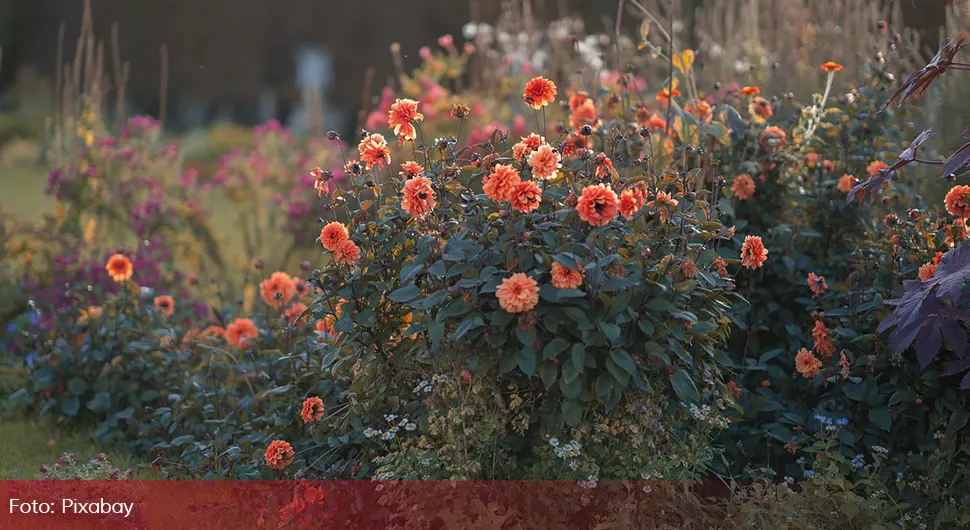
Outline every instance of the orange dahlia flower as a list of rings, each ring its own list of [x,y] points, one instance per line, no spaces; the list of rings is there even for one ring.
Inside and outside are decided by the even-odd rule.
[[[732,192],[741,200],[746,200],[755,194],[755,182],[748,174],[741,174],[735,178],[731,188]]]
[[[762,118],[761,123],[763,123],[763,120],[771,118],[773,115],[773,109],[769,102],[760,96],[758,96],[753,98],[749,106],[749,113]]]
[[[596,184],[584,188],[577,202],[576,209],[582,220],[593,226],[604,226],[610,223],[616,216],[619,210],[619,199],[609,184]]]
[[[569,289],[578,289],[583,283],[584,270],[581,268],[574,269],[563,265],[557,262],[553,262],[551,270],[552,279],[551,282],[553,286],[560,290]]]
[[[349,231],[345,225],[336,221],[328,223],[321,231],[320,238],[322,246],[326,249],[332,251],[336,250],[342,244],[349,239]]]
[[[812,333],[814,341],[814,350],[819,353],[829,358],[836,350],[833,342],[831,336],[832,331],[825,327],[824,323],[820,320],[816,320]]]
[[[867,167],[867,173],[871,176],[875,176],[879,175],[880,171],[885,169],[889,166],[885,162],[881,161],[872,161]]]
[[[537,282],[523,273],[515,273],[510,277],[503,280],[496,290],[496,294],[501,308],[510,313],[520,313],[532,310],[538,304],[539,298],[539,288]]]
[[[570,125],[573,129],[579,129],[585,125],[588,125],[595,130],[600,123],[594,100],[587,98],[579,105],[574,109],[571,110],[569,117]]]
[[[388,122],[390,126],[401,141],[416,139],[416,132],[412,122],[418,122],[424,119],[424,115],[418,112],[418,102],[410,99],[398,99],[390,106]]]
[[[371,134],[362,139],[358,146],[361,161],[365,164],[368,170],[372,169],[375,165],[380,168],[390,163],[390,150],[385,138],[379,134]]]
[[[338,249],[333,252],[334,259],[337,264],[344,265],[353,265],[359,258],[361,253],[359,247],[352,241],[347,240]]]
[[[422,218],[429,214],[436,205],[436,195],[431,185],[431,180],[426,177],[414,177],[405,181],[401,206],[411,216],[417,218]]]
[[[827,72],[838,72],[843,69],[843,65],[831,61],[821,64],[821,69]]]
[[[258,329],[252,320],[247,318],[238,318],[232,322],[226,327],[225,334],[225,338],[229,346],[236,348],[246,348],[250,344],[251,340],[257,338],[259,333]]]
[[[545,143],[545,138],[535,133],[531,133],[528,137],[522,138],[520,142],[516,143],[513,147],[513,159],[517,162],[521,163],[525,162],[527,156],[537,149],[540,146]]]
[[[945,197],[945,203],[946,211],[951,215],[965,219],[970,217],[970,186],[966,185],[958,185],[951,188]]]
[[[82,310],[80,315],[77,320],[77,325],[82,326],[86,324],[90,321],[99,319],[103,313],[103,308],[96,306],[91,306],[86,309]]]
[[[746,86],[741,89],[741,93],[744,95],[755,96],[760,95],[760,88],[755,86]]]
[[[562,166],[562,160],[561,155],[548,144],[542,144],[528,156],[528,163],[531,168],[533,177],[540,180],[550,180],[557,177]]]
[[[298,302],[291,305],[284,312],[285,318],[290,325],[302,325],[302,322],[297,322],[307,309],[306,305]]]
[[[324,319],[318,320],[315,326],[316,331],[321,333],[333,335],[334,334],[333,325],[334,324],[332,316],[328,316]]]
[[[801,348],[796,355],[795,362],[796,369],[803,377],[812,378],[819,374],[822,366],[822,361],[817,358],[808,350],[804,348]]]
[[[290,275],[284,272],[274,272],[271,276],[260,283],[260,293],[262,298],[267,305],[277,309],[288,303],[294,296],[296,292],[295,283]]]
[[[171,316],[174,312],[174,300],[171,296],[165,295],[154,297],[154,308],[166,317]]]
[[[785,144],[787,139],[787,135],[785,131],[776,126],[767,126],[762,135],[762,140],[765,140],[769,138],[773,138],[778,140],[780,146]]]
[[[125,256],[121,254],[113,254],[108,260],[106,266],[106,270],[111,277],[116,282],[123,282],[129,280],[133,274],[133,266],[130,260]]]
[[[558,92],[557,86],[554,82],[543,77],[533,77],[525,86],[523,93],[523,99],[527,105],[537,110],[554,102]]]
[[[542,190],[535,180],[526,180],[518,183],[509,200],[512,207],[520,212],[527,213],[539,208],[542,194]]]
[[[226,330],[220,326],[213,325],[208,327],[204,330],[198,334],[199,339],[225,339]]]
[[[839,180],[837,184],[837,189],[844,193],[848,193],[858,184],[858,180],[852,175],[844,174]]]
[[[749,269],[756,269],[761,267],[767,260],[768,251],[764,246],[760,236],[746,236],[741,250],[742,265]]]
[[[641,210],[645,202],[644,193],[638,189],[626,189],[620,194],[619,203],[619,212],[628,220]]]
[[[413,161],[407,161],[401,165],[402,169],[400,173],[399,173],[402,178],[406,178],[419,175],[423,172],[422,166],[417,163]]]
[[[920,280],[924,282],[930,280],[934,276],[937,265],[931,262],[920,266],[918,272]]]
[[[509,200],[521,181],[519,173],[512,165],[497,164],[491,174],[483,178],[483,188],[486,195],[494,201],[499,202]]]
[[[655,199],[647,203],[647,206],[653,208],[657,211],[661,221],[666,221],[670,217],[672,210],[678,206],[679,202],[666,192],[658,191]]]
[[[301,417],[304,423],[311,423],[319,421],[323,418],[325,411],[324,403],[320,397],[307,397],[302,404]]]
[[[814,294],[819,295],[823,294],[828,287],[824,277],[816,275],[814,272],[810,272],[807,278],[807,282],[811,290]]]
[[[275,470],[281,471],[293,463],[295,454],[291,444],[285,441],[279,440],[273,440],[269,445],[265,452],[265,460],[268,467]]]

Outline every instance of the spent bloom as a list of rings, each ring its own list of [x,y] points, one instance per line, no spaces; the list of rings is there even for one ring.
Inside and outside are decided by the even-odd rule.
[[[619,199],[609,184],[596,184],[584,188],[576,205],[576,209],[582,220],[593,226],[604,226],[610,223],[616,216],[619,210]]]
[[[554,102],[558,93],[558,89],[554,82],[543,77],[533,77],[525,86],[523,93],[523,99],[527,105],[537,110]]]
[[[753,270],[761,267],[767,260],[768,251],[764,246],[760,236],[746,236],[742,246],[741,253],[742,265],[747,268]]]
[[[929,262],[920,267],[918,272],[920,280],[924,282],[930,280],[934,276],[937,266],[935,263]]]
[[[517,273],[503,280],[496,290],[496,294],[501,308],[510,313],[520,313],[529,311],[537,305],[539,300],[539,290],[537,282],[523,273]]]
[[[264,456],[267,466],[275,470],[281,471],[293,463],[295,453],[290,443],[280,440],[273,440],[269,445],[265,452]]]

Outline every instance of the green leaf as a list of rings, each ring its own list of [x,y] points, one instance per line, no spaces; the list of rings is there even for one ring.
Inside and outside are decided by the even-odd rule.
[[[518,362],[517,355],[510,353],[506,353],[500,358],[499,363],[499,372],[503,374],[509,372],[517,366]]]
[[[186,444],[191,442],[195,439],[194,435],[184,435],[175,438],[171,442],[171,444],[177,447],[180,447]]]
[[[595,387],[597,398],[601,399],[607,396],[612,391],[613,385],[613,379],[608,373],[602,373],[597,378],[595,385]]]
[[[61,402],[61,409],[63,413],[70,417],[73,417],[77,415],[80,409],[80,401],[79,397],[75,396],[71,396],[71,397]]]
[[[455,300],[437,313],[436,318],[439,321],[444,321],[444,319],[450,318],[463,315],[469,312],[471,308],[470,305],[459,299],[460,300]]]
[[[428,273],[434,276],[439,277],[445,277],[447,270],[447,266],[444,260],[438,260],[428,269]]]
[[[608,293],[630,288],[634,285],[634,282],[628,278],[610,278],[602,284],[599,291]]]
[[[582,372],[585,365],[585,347],[582,343],[577,343],[572,346],[571,355],[571,359],[572,365],[577,372]]]
[[[655,298],[648,302],[646,305],[647,308],[657,312],[670,311],[677,309],[671,302],[665,299],[659,298]]]
[[[689,404],[699,402],[699,396],[697,388],[687,372],[680,368],[671,375],[670,380],[673,388],[678,397],[683,401]]]
[[[562,402],[562,412],[563,420],[571,427],[576,427],[582,421],[583,413],[583,406],[581,402],[575,399],[570,399]]]
[[[565,397],[572,399],[578,398],[582,392],[582,378],[576,377],[567,381],[566,377],[566,366],[564,363],[563,368],[563,378],[561,378],[559,383],[560,389]]]
[[[517,359],[518,365],[522,372],[530,376],[534,374],[536,368],[537,358],[536,353],[530,348],[522,348],[517,354]]]
[[[87,383],[81,378],[76,377],[69,380],[67,387],[70,393],[76,396],[83,395],[87,388]]]
[[[421,293],[421,289],[412,284],[393,291],[393,292],[388,295],[388,299],[393,302],[402,303],[406,303],[411,301],[418,297]]]
[[[878,409],[871,409],[868,413],[869,420],[878,427],[886,431],[890,431],[892,424],[892,417],[890,411],[885,408],[880,408]]]
[[[625,350],[619,349],[610,350],[610,359],[618,366],[631,375],[635,375],[637,372],[637,368],[634,360]]]
[[[537,332],[534,327],[528,331],[524,331],[519,325],[515,329],[515,334],[517,338],[522,345],[526,347],[531,347],[535,343]]]
[[[442,322],[433,321],[428,324],[428,337],[432,343],[440,341],[444,335],[445,326]]]
[[[479,327],[484,327],[484,322],[481,316],[475,316],[475,317],[462,321],[456,329],[455,332],[455,340],[457,341],[462,339],[470,331]]]
[[[697,334],[706,334],[714,331],[718,329],[717,325],[711,322],[707,321],[704,321],[694,324],[690,329],[691,332]]]
[[[970,419],[970,411],[962,410],[953,413],[951,416],[944,435],[948,437],[963,429],[967,424]]]
[[[400,279],[403,284],[408,282],[421,271],[424,269],[424,263],[407,263],[401,267]]]
[[[102,391],[95,394],[94,398],[86,403],[87,408],[93,412],[102,412],[106,411],[110,408],[111,400],[110,393]]]
[[[543,359],[550,359],[569,348],[570,342],[562,338],[558,337],[549,342],[543,349]]]
[[[559,369],[557,365],[550,361],[544,361],[539,366],[539,374],[542,380],[546,390],[549,390],[558,377]]]
[[[610,323],[600,322],[598,325],[605,335],[610,342],[615,344],[620,337],[621,331],[620,327],[614,324]]]
[[[575,368],[571,362],[564,362],[561,366],[562,375],[561,384],[565,384],[572,383],[577,380],[580,373],[580,371]]]

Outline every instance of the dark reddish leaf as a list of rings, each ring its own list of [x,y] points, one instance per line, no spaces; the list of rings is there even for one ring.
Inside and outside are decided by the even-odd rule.
[[[941,373],[941,377],[951,376],[965,371],[970,369],[970,360],[962,360],[958,361],[948,362],[944,364],[943,369]]]
[[[934,136],[932,129],[928,129],[921,132],[910,144],[905,150],[900,153],[894,163],[886,168],[879,171],[877,175],[870,176],[868,180],[857,185],[851,190],[847,197],[847,202],[852,202],[861,191],[872,191],[871,196],[874,199],[884,184],[890,182],[893,178],[897,170],[915,161],[917,151],[924,142]]]
[[[941,332],[942,322],[938,319],[934,319],[931,324],[922,326],[915,342],[915,347],[918,360],[922,369],[926,368],[939,352],[942,345],[942,339]]]
[[[968,373],[962,380],[960,386],[960,388],[966,390],[970,390],[970,373]]]
[[[881,111],[889,107],[898,98],[897,106],[901,106],[904,101],[910,96],[919,97],[939,75],[943,74],[950,66],[956,54],[965,44],[965,38],[961,38],[954,46],[949,39],[944,40],[937,53],[926,66],[908,76],[902,85],[882,107]]]
[[[967,168],[970,163],[970,141],[962,146],[949,156],[945,162],[940,178],[945,178],[952,174],[954,174]]]

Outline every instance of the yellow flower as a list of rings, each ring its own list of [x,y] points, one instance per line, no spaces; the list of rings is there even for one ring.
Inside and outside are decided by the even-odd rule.
[[[89,148],[93,146],[94,142],[94,135],[93,131],[88,130],[90,131],[87,131],[84,137],[85,141],[85,145]]]
[[[96,226],[96,220],[92,218],[88,222],[85,229],[84,236],[84,240],[85,244],[90,244],[93,240],[95,234]]]
[[[672,59],[673,66],[686,75],[691,68],[694,60],[695,54],[693,50],[687,49],[679,55],[674,55]]]
[[[253,302],[255,298],[256,293],[256,289],[254,285],[249,284],[244,287],[244,297],[243,295],[244,304],[243,305],[245,314],[250,314],[252,311]]]

